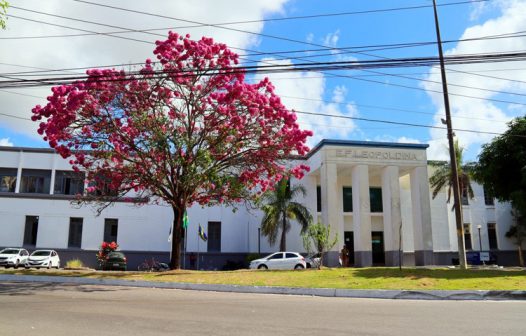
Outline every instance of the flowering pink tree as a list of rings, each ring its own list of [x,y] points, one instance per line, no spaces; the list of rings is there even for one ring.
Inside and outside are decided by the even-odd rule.
[[[33,121],[41,120],[38,131],[51,146],[65,158],[69,157],[74,170],[85,170],[91,186],[88,191],[92,196],[82,200],[108,204],[131,193],[153,202],[167,202],[174,212],[171,267],[179,269],[182,235],[182,219],[186,208],[193,204],[210,205],[221,203],[234,204],[243,200],[249,200],[275,185],[286,173],[301,177],[308,167],[304,166],[288,167],[283,164],[283,159],[292,154],[304,155],[307,151],[306,140],[313,132],[300,130],[294,112],[289,111],[281,102],[268,78],[256,84],[245,83],[245,73],[235,67],[239,58],[224,45],[204,37],[197,42],[170,32],[167,41],[158,41],[154,53],[160,62],[156,65],[148,59],[140,71],[135,73],[105,69],[88,70],[86,80],[53,88],[46,107],[36,106],[33,110]]]

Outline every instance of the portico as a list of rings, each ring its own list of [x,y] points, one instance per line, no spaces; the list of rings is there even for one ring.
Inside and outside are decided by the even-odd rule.
[[[426,149],[429,145],[331,140],[323,140],[312,152],[308,159],[311,170],[309,178],[318,188],[318,220],[331,227],[331,231],[338,234],[339,243],[329,255],[328,261],[330,265],[337,265],[339,253],[345,243],[351,254],[350,259],[355,267],[366,267],[376,265],[396,266],[404,256],[413,260],[415,265],[426,265],[433,264],[433,251],[430,200],[428,181]]]

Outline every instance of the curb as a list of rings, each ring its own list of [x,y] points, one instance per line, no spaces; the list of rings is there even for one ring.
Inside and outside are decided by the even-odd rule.
[[[86,285],[96,285],[119,286],[154,288],[191,290],[242,293],[267,294],[300,295],[327,297],[360,298],[385,299],[420,300],[491,300],[495,301],[510,300],[526,300],[526,291],[486,290],[373,290],[351,289],[307,288],[256,286],[223,285],[215,284],[201,284],[166,282],[156,282],[110,279],[98,279],[74,277],[19,275],[0,274],[0,281],[19,282],[60,283]]]

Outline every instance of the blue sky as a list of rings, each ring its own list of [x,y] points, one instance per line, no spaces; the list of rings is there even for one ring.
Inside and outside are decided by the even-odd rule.
[[[358,12],[406,7],[429,6],[432,2],[427,0],[397,1],[325,1],[301,0],[219,1],[104,1],[114,6],[205,23],[252,22],[225,26],[266,35],[248,34],[215,27],[177,28],[188,24],[169,19],[138,14],[71,0],[43,1],[13,1],[9,11],[8,29],[0,32],[0,73],[4,74],[35,70],[30,68],[57,69],[140,62],[151,55],[153,48],[151,44],[100,36],[55,37],[39,38],[34,37],[80,33],[74,30],[26,20],[34,20],[97,32],[111,32],[117,29],[36,13],[29,10],[132,29],[172,28],[181,33],[190,33],[194,39],[205,35],[237,48],[263,52],[305,51],[300,53],[258,56],[251,52],[250,60],[264,64],[307,62],[298,58],[308,56],[307,60],[320,62],[434,56],[438,55],[436,45],[369,51],[365,54],[339,54],[337,48],[431,41],[436,41],[432,7],[292,20],[259,21],[263,19],[277,19],[324,14]],[[300,111],[435,126],[439,126],[443,111],[440,81],[437,69],[426,67],[375,69],[370,72],[356,70],[275,74],[270,77],[288,107]],[[475,132],[503,132],[510,118],[524,115],[526,84],[521,81],[526,73],[525,62],[503,62],[499,63],[457,65],[448,67],[454,128],[475,131],[472,132],[455,131],[461,144],[465,147],[467,160],[475,159],[481,145],[491,140],[494,135]],[[443,40],[452,40],[526,31],[526,0],[490,0],[438,7]],[[445,130],[385,124],[346,119],[298,114],[301,126],[315,131],[312,145],[323,138],[380,141],[429,143],[428,157],[432,159],[447,158]],[[50,87],[27,89],[12,89],[0,91],[0,145],[43,147],[48,146],[36,135],[36,125],[28,120],[32,106],[45,103]],[[448,43],[443,45],[445,52],[451,55],[526,51],[526,37]],[[136,33],[120,35],[152,42],[162,37]],[[325,46],[328,51],[314,52],[306,51],[321,48],[312,44]],[[437,1],[445,5],[459,0]],[[321,53],[326,56],[313,57]]]

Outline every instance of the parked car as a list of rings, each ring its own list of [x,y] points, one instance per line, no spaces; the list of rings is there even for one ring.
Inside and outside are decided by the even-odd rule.
[[[102,270],[119,270],[126,271],[127,267],[127,259],[123,252],[112,251],[114,252],[109,252],[101,266]]]
[[[60,268],[60,259],[57,252],[53,250],[35,250],[29,257],[25,265],[26,268],[32,268],[30,267],[38,268],[36,269],[45,267],[49,269],[53,267]]]
[[[321,260],[320,255],[321,254],[317,253],[316,254],[308,256],[305,259],[306,264],[306,268],[317,268],[320,266]]]
[[[296,252],[278,252],[269,255],[263,258],[253,260],[250,264],[250,269],[305,269],[306,267],[305,258]]]
[[[6,268],[12,267],[17,268],[21,265],[24,265],[27,261],[29,253],[26,249],[20,248],[6,248],[0,251],[0,266],[4,266]]]

